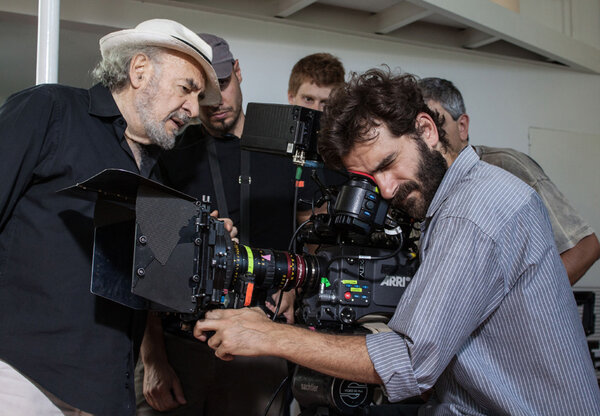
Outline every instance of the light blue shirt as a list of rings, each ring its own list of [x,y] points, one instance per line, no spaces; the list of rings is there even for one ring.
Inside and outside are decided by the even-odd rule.
[[[467,147],[449,168],[430,206],[422,228],[420,268],[400,300],[395,313],[388,325],[394,332],[367,335],[367,346],[370,357],[391,401],[397,401],[421,394],[434,386],[434,394],[419,414],[452,415],[600,415],[600,393],[579,315],[566,272],[556,249],[549,220],[542,202],[534,190],[506,171],[481,161],[471,147]]]

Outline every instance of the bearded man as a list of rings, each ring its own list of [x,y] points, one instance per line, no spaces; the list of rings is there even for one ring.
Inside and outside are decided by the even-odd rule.
[[[136,28],[110,33],[100,40],[102,60],[94,73],[100,82],[88,90],[59,85],[40,85],[15,94],[0,109],[0,177],[0,315],[0,334],[0,407],[4,414],[60,415],[64,414],[133,415],[135,411],[133,371],[145,324],[145,313],[135,311],[90,293],[90,282],[94,228],[94,203],[57,191],[83,181],[107,168],[125,169],[149,178],[160,149],[173,148],[176,135],[193,119],[199,116],[199,106],[220,102],[219,83],[210,62],[212,55],[211,47],[187,28],[174,21],[154,19],[140,23]]]
[[[534,190],[506,171],[482,162],[469,146],[456,155],[449,147],[438,114],[427,108],[415,77],[409,74],[397,75],[375,69],[354,77],[346,86],[335,91],[326,106],[319,145],[320,154],[329,166],[363,172],[374,177],[383,197],[392,201],[393,206],[422,221],[420,252],[421,265],[402,296],[385,332],[360,336],[331,335],[273,322],[257,309],[213,311],[195,325],[195,337],[206,339],[205,331],[217,331],[207,342],[226,361],[237,355],[275,355],[334,377],[384,385],[389,401],[398,402],[434,389],[427,402],[418,409],[394,407],[394,414],[429,414],[592,415],[600,413],[600,393],[573,294],[553,239],[551,227],[544,205]]]

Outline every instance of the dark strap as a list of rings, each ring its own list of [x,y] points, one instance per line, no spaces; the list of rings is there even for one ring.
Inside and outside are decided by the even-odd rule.
[[[241,167],[239,180],[240,186],[240,222],[239,239],[241,244],[249,245],[250,216],[249,213],[250,209],[249,205],[250,199],[250,187],[251,183],[250,168],[250,155],[249,151],[241,150]]]
[[[212,180],[216,196],[219,214],[219,217],[224,218],[229,218],[229,213],[223,185],[223,183],[219,163],[216,152],[216,147],[213,136],[206,136],[207,144],[207,148]]]

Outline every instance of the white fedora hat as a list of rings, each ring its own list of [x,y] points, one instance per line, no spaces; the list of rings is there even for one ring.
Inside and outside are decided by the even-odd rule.
[[[100,39],[100,50],[103,57],[114,48],[128,44],[133,45],[137,44],[163,47],[183,52],[196,60],[202,67],[207,77],[205,96],[200,102],[201,105],[219,105],[221,98],[219,83],[215,71],[211,64],[212,58],[212,48],[196,34],[181,24],[167,19],[150,19],[139,24],[133,29],[126,29],[110,33]]]

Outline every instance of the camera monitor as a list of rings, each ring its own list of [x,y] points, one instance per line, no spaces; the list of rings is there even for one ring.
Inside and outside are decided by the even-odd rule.
[[[317,138],[320,127],[320,111],[314,110],[299,106],[258,103],[248,103],[241,143],[243,149],[291,156],[296,164],[304,165],[308,161],[321,161],[317,152]]]

